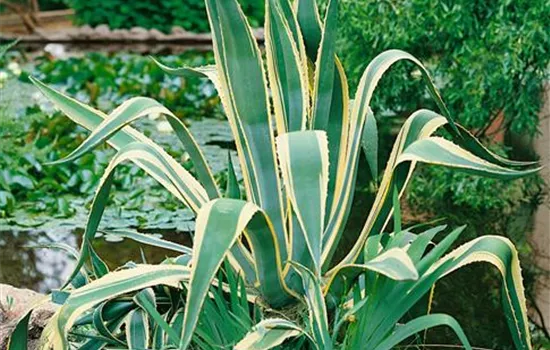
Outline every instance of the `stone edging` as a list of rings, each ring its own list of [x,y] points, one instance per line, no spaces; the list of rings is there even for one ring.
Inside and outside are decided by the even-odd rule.
[[[72,27],[56,30],[47,30],[38,28],[34,34],[25,35],[9,33],[0,33],[0,40],[11,40],[18,39],[22,42],[51,42],[66,43],[89,42],[119,42],[129,43],[133,42],[142,43],[146,42],[165,43],[211,43],[212,39],[210,33],[195,33],[189,32],[178,26],[173,26],[171,32],[167,34],[162,32],[157,29],[147,29],[139,27],[134,27],[130,29],[116,29],[112,30],[105,24],[93,28],[89,25],[85,25],[80,27]],[[264,35],[263,28],[253,29],[256,40],[263,41]]]

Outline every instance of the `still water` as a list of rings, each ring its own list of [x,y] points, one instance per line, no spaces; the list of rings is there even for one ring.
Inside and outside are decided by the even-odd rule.
[[[70,254],[63,250],[50,248],[36,248],[53,243],[64,243],[78,250],[82,241],[83,227],[64,226],[62,221],[54,221],[58,228],[54,230],[11,228],[0,228],[0,283],[8,284],[21,288],[26,288],[45,293],[61,286],[72,271],[75,261]],[[144,257],[148,263],[158,263],[167,257],[180,255],[180,253],[172,251],[140,244],[128,239],[110,236],[101,236],[94,241],[94,247],[96,251],[112,270],[129,261],[142,263]],[[190,233],[194,227],[193,221],[183,221],[170,228],[155,230],[155,234],[162,235],[163,239],[190,246],[192,242]],[[143,230],[147,233],[153,233],[153,231]]]

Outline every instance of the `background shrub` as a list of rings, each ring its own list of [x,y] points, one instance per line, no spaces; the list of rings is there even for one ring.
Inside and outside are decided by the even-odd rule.
[[[40,10],[43,11],[55,10],[66,9],[68,4],[68,0],[39,0],[38,3]]]
[[[340,54],[351,79],[351,86],[355,86],[367,63],[380,52],[392,48],[403,49],[429,65],[441,88],[442,94],[452,113],[468,128],[478,129],[480,136],[500,111],[505,115],[505,126],[518,133],[534,136],[537,130],[541,98],[542,84],[548,77],[547,67],[550,60],[550,18],[547,14],[548,4],[545,0],[490,1],[480,0],[439,1],[419,0],[381,1],[365,0],[342,1],[340,16],[346,25],[340,26]],[[397,114],[406,114],[420,107],[432,107],[432,103],[414,79],[403,79],[403,76],[415,76],[417,72],[411,70],[411,65],[402,65],[381,82],[389,93],[376,96],[375,111],[390,108]]]
[[[75,11],[76,22],[81,25],[86,24],[93,26],[108,24],[111,29],[136,27],[155,28],[164,32],[169,32],[173,26],[180,26],[187,30],[195,32],[209,32],[209,27],[204,0],[160,0],[138,1],[114,0],[69,0],[69,4]],[[249,0],[240,1],[244,12],[248,15],[251,26],[256,27],[263,25],[263,1]]]

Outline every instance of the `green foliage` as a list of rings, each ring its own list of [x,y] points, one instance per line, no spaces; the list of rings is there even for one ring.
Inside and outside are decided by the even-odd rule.
[[[499,113],[503,111],[505,118],[505,127],[515,132],[532,136],[537,132],[542,87],[549,74],[547,70],[550,59],[550,19],[547,15],[548,5],[546,0],[492,1],[431,1],[427,0],[393,1],[353,0],[342,2],[340,16],[347,24],[340,27],[340,50],[344,65],[348,68],[352,82],[358,81],[362,70],[377,53],[392,48],[404,49],[428,64],[433,73],[452,114],[467,127],[478,130],[482,133]],[[373,106],[377,109],[386,109],[405,116],[420,106],[431,106],[423,91],[415,88],[418,73],[409,67],[401,66],[381,81],[381,88],[390,93],[376,97]]]
[[[218,98],[212,85],[195,77],[167,77],[158,66],[147,57],[130,54],[107,55],[100,53],[90,53],[82,57],[75,57],[64,60],[51,60],[45,57],[38,59],[38,63],[30,74],[58,87],[76,96],[83,101],[106,111],[112,109],[127,99],[136,96],[146,96],[159,99],[179,117],[184,118],[221,117],[221,111]],[[168,64],[177,66],[192,65],[204,65],[212,62],[213,58],[210,54],[190,51],[180,55],[164,56],[162,61]]]
[[[93,26],[107,24],[113,29],[138,27],[155,28],[166,33],[170,32],[173,26],[179,26],[191,32],[207,32],[209,27],[204,0],[164,0],[142,1],[108,0],[68,0],[70,5],[75,11],[76,22],[81,25],[86,24]],[[243,10],[247,15],[252,26],[257,27],[262,23],[264,10],[263,1],[251,0],[244,0],[242,4]]]
[[[423,212],[433,212],[435,207],[441,215],[443,209],[452,207],[459,208],[466,212],[484,213],[493,212],[502,215],[510,215],[523,205],[537,206],[540,199],[544,192],[545,185],[540,177],[532,177],[509,181],[503,181],[457,172],[441,167],[422,167],[415,176],[408,192],[407,200],[416,211]]]
[[[71,0],[38,0],[38,4],[41,11],[51,11],[56,10],[67,9],[68,7],[68,2]]]

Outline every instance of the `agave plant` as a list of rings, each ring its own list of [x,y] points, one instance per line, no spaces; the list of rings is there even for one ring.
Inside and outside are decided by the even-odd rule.
[[[443,256],[462,229],[455,230],[427,252],[434,236],[443,229],[438,227],[417,235],[401,228],[397,204],[418,162],[452,167],[465,171],[509,180],[536,172],[535,164],[510,161],[492,153],[452,119],[426,69],[416,58],[400,50],[383,51],[366,68],[353,101],[349,98],[346,77],[334,50],[338,2],[330,1],[322,22],[313,0],[266,0],[265,59],[236,0],[206,0],[216,62],[215,66],[169,68],[159,63],[166,72],[179,75],[201,75],[211,80],[217,89],[235,140],[243,181],[244,199],[230,165],[228,186],[223,195],[204,157],[185,125],[157,101],[143,97],[130,99],[108,115],[87,106],[33,79],[34,84],[73,121],[92,131],[88,138],[61,162],[74,160],[105,141],[119,151],[106,169],[92,204],[77,265],[63,289],[62,305],[43,334],[45,344],[61,350],[68,347],[67,333],[95,310],[95,328],[104,330],[96,348],[115,338],[127,345],[144,334],[150,318],[158,327],[155,345],[187,349],[200,329],[201,308],[213,299],[212,284],[228,291],[227,283],[216,277],[223,262],[228,261],[226,268],[244,279],[238,296],[275,310],[306,302],[310,322],[304,327],[283,318],[264,319],[238,344],[237,348],[268,348],[281,344],[286,338],[303,335],[313,348],[326,349],[341,343],[350,348],[387,349],[418,331],[440,325],[452,326],[466,348],[470,344],[454,319],[444,315],[427,315],[399,325],[407,311],[434,286],[437,280],[468,263],[483,261],[495,265],[503,275],[503,302],[517,349],[531,348],[517,251],[507,239],[494,236],[481,237]],[[174,250],[183,255],[160,265],[138,264],[110,273],[91,248],[110,192],[114,170],[122,162],[133,161],[197,214],[193,248],[136,233],[116,233],[141,242]],[[412,114],[403,125],[381,177],[378,173],[378,147],[377,122],[369,105],[379,79],[394,63],[405,60],[419,67],[429,92],[439,106],[439,113],[423,109]],[[128,124],[153,112],[165,115],[194,163],[195,177],[158,145]],[[377,195],[356,241],[336,260],[336,251],[347,248],[341,242],[351,209],[358,171],[365,172],[378,186]],[[106,305],[111,310],[125,298],[132,306],[128,317],[102,318],[106,311],[97,311],[98,305]],[[176,289],[184,289],[185,300],[172,301],[170,311],[154,306],[157,298],[169,298]],[[343,341],[339,331],[352,312],[356,316]],[[367,157],[368,169],[358,169],[361,152]],[[393,215],[395,223],[392,234],[383,233]],[[438,129],[448,130],[449,138],[433,136]],[[91,261],[92,271],[86,272],[86,263]],[[151,347],[152,339],[140,343]],[[89,282],[90,273],[99,277]],[[115,336],[125,328],[126,335]]]

